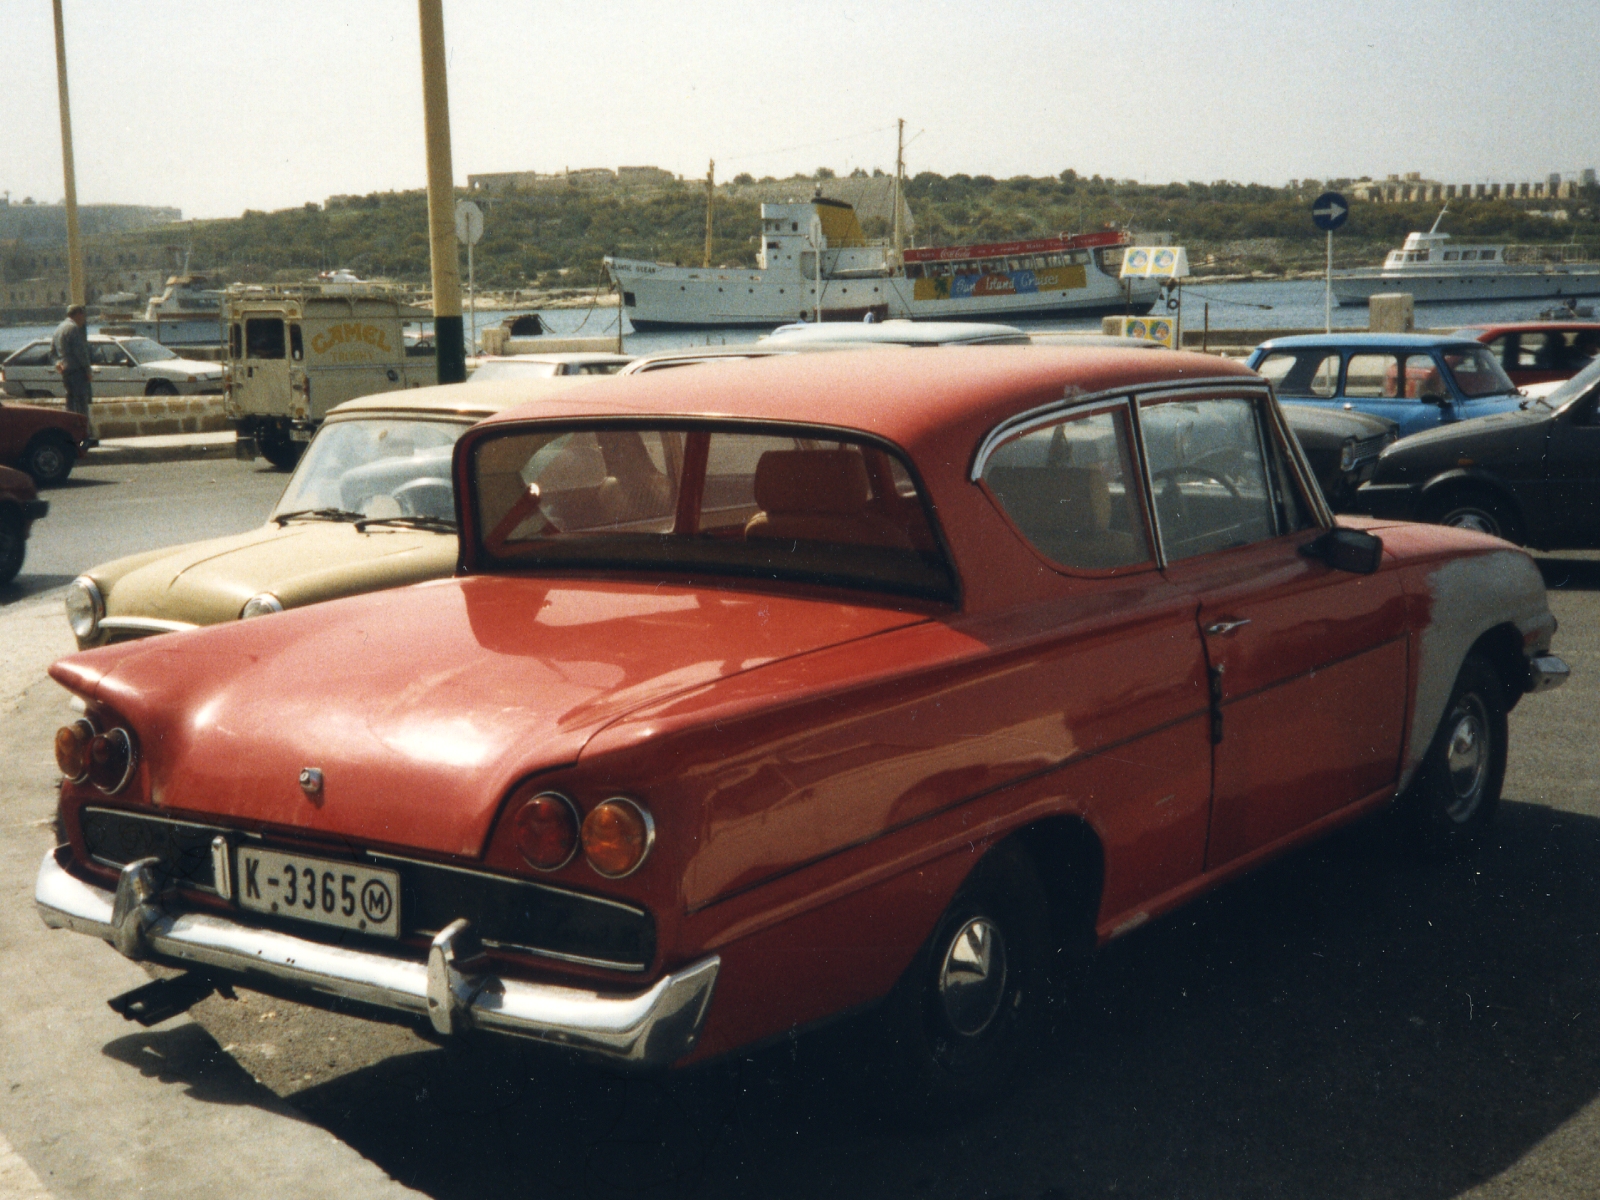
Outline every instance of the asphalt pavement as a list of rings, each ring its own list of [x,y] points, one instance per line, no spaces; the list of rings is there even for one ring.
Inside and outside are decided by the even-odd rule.
[[[1069,1003],[1033,1078],[993,1112],[961,1122],[922,1126],[870,1096],[848,1027],[813,1034],[677,1078],[621,1077],[512,1045],[434,1046],[406,1028],[373,1025],[246,992],[206,999],[187,1016],[144,1031],[111,1015],[103,1001],[146,977],[104,945],[40,927],[29,898],[53,803],[49,739],[66,710],[41,668],[71,644],[59,611],[59,582],[82,569],[96,537],[80,525],[136,513],[139,535],[262,519],[284,477],[240,463],[163,466],[161,478],[110,474],[89,499],[52,508],[65,556],[33,584],[0,591],[0,822],[0,1111],[0,1195],[121,1196],[144,1188],[174,1195],[307,1197],[399,1194],[401,1185],[431,1196],[960,1197],[1281,1197],[1291,1200],[1594,1197],[1600,1190],[1600,757],[1592,715],[1600,701],[1600,554],[1541,558],[1572,679],[1566,689],[1525,700],[1512,715],[1512,752],[1500,822],[1491,844],[1469,862],[1432,867],[1407,860],[1383,819],[1364,822],[1113,944]],[[223,496],[243,494],[224,519]]]

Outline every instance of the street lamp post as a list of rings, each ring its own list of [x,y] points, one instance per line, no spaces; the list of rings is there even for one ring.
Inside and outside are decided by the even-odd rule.
[[[64,179],[64,198],[67,226],[70,304],[77,305],[86,304],[86,293],[79,228],[64,36],[62,0],[53,0],[53,5]]]
[[[427,169],[428,216],[438,381],[442,383],[464,382],[466,375],[461,293],[454,225],[454,197],[442,7],[442,0],[419,0]]]

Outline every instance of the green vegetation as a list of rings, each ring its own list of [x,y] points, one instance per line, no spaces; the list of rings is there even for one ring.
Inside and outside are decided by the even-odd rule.
[[[1092,230],[1111,224],[1171,234],[1200,272],[1294,271],[1321,267],[1324,238],[1310,220],[1309,205],[1325,184],[1311,179],[1292,189],[1226,182],[1152,185],[1078,176],[1070,170],[1052,178],[920,174],[907,181],[907,201],[915,217],[917,244],[958,244]],[[580,187],[475,197],[486,209],[486,235],[475,251],[477,282],[483,288],[591,287],[601,279],[601,257],[607,253],[686,263],[701,262],[704,242],[704,191],[696,181],[647,189]],[[421,191],[333,197],[326,204],[192,224],[192,262],[234,280],[300,279],[319,270],[346,267],[362,275],[425,284],[429,274],[425,194]],[[1577,200],[1461,201],[1442,228],[1463,240],[1525,243],[1600,242],[1600,188]],[[1361,204],[1335,239],[1341,265],[1375,263],[1410,230],[1429,227],[1437,213],[1437,204]],[[714,261],[742,265],[754,263],[760,209],[754,201],[718,196]],[[96,238],[100,249],[128,265],[169,265],[174,228],[168,227]],[[1565,221],[1534,215],[1539,207],[1569,211]],[[884,221],[865,221],[869,236],[886,236]]]

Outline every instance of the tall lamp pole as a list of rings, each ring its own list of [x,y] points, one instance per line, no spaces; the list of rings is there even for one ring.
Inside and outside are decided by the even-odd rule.
[[[454,196],[442,6],[442,0],[418,0],[422,63],[428,186],[428,215],[438,380],[440,384],[462,382],[466,377],[461,291],[454,225]]]
[[[64,191],[67,228],[70,304],[77,305],[86,304],[86,294],[78,216],[65,50],[62,0],[53,0],[53,6],[64,180]]]

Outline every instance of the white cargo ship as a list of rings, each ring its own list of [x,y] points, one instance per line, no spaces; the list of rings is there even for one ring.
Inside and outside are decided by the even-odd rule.
[[[1037,316],[1084,316],[1148,312],[1158,296],[1159,281],[1117,279],[1122,250],[1132,239],[1118,231],[977,245],[896,250],[886,243],[868,243],[851,204],[815,196],[810,201],[762,204],[762,237],[755,268],[691,267],[608,256],[604,261],[632,326],[639,330],[691,327],[770,326],[797,321],[860,321],[869,313],[878,319],[992,320]]]
[[[1600,263],[1591,261],[1586,248],[1573,246],[1454,245],[1449,234],[1437,232],[1443,211],[1428,232],[1410,232],[1401,248],[1389,252],[1382,266],[1332,272],[1332,293],[1340,305],[1366,305],[1374,293],[1409,292],[1417,303],[1436,302],[1557,298],[1600,295]]]

